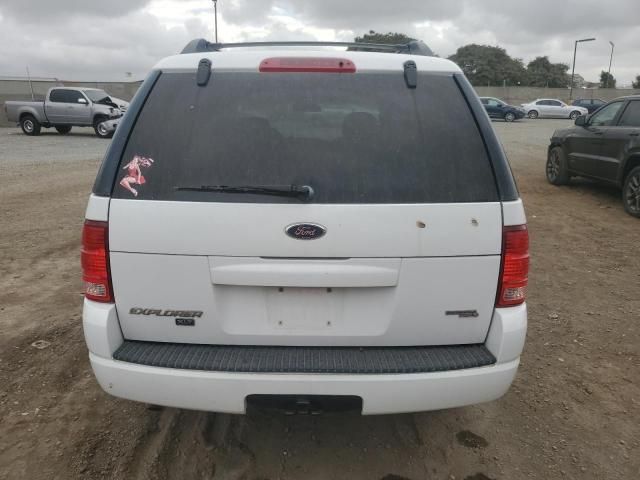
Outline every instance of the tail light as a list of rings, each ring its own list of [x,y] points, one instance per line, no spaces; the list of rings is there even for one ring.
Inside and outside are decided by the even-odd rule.
[[[507,226],[503,228],[503,248],[501,266],[496,303],[496,307],[508,307],[522,304],[525,300],[528,281],[529,259],[529,237],[526,224],[516,226]]]
[[[106,303],[110,303],[114,301],[110,272],[108,255],[109,251],[108,246],[108,226],[107,222],[103,222],[86,220],[83,228],[82,237],[81,257],[82,273],[85,297],[90,300]]]
[[[264,59],[260,64],[259,72],[300,72],[323,73],[356,73],[356,66],[352,61],[341,58],[323,58],[301,57],[276,57]]]

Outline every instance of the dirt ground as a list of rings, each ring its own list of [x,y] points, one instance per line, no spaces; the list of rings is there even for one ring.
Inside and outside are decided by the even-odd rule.
[[[511,390],[500,400],[482,405],[430,413],[365,417],[352,413],[333,413],[320,416],[285,416],[278,412],[255,410],[246,417],[154,408],[105,395],[92,377],[82,333],[79,240],[86,200],[107,142],[80,130],[64,138],[52,132],[32,139],[13,129],[0,129],[0,479],[70,479],[74,478],[153,479],[413,479],[637,479],[640,475],[640,256],[638,252],[640,222],[624,213],[618,191],[576,179],[570,187],[557,188],[547,184],[544,175],[545,147],[552,131],[569,122],[550,120],[524,121],[512,124],[494,123],[508,152],[526,206],[532,241],[528,340],[519,373]]]

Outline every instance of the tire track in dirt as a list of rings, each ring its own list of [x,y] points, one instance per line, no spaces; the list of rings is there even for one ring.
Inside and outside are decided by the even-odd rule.
[[[238,480],[248,478],[255,473],[255,456],[242,440],[245,422],[243,417],[201,412],[183,411],[172,409],[162,409],[157,412],[151,411],[154,421],[149,423],[145,435],[139,439],[130,462],[122,472],[126,478],[155,479],[192,478],[214,480]]]
[[[167,446],[171,444],[175,441],[176,426],[180,416],[180,412],[173,409],[164,409],[151,416],[153,420],[147,423],[147,429],[144,436],[140,438],[134,449],[131,462],[127,469],[127,473],[131,478],[142,479],[150,479],[159,477],[158,473],[161,468],[166,465],[168,458],[161,458],[161,454],[167,452]]]

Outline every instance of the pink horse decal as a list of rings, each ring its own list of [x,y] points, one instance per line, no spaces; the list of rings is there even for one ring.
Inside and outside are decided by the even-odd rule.
[[[132,193],[136,198],[138,195],[138,191],[132,185],[142,185],[146,182],[145,178],[142,174],[141,167],[147,168],[151,167],[154,162],[154,159],[136,155],[128,164],[123,167],[123,170],[127,170],[127,174],[120,180],[120,185]]]

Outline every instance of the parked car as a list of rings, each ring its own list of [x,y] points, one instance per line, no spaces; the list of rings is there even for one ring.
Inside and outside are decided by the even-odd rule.
[[[572,102],[572,106],[578,106],[586,108],[588,111],[588,113],[592,113],[606,103],[604,100],[598,99],[590,98],[592,99],[577,99]]]
[[[418,54],[328,50],[325,43],[300,49],[289,43],[238,49],[201,40],[190,43],[182,54],[162,60],[141,86],[119,126],[95,182],[86,213],[81,252],[85,293],[83,323],[91,364],[100,385],[110,394],[138,401],[191,409],[243,413],[251,398],[298,398],[310,406],[321,396],[355,399],[365,414],[432,410],[490,401],[505,394],[516,373],[525,338],[527,318],[525,302],[529,255],[525,214],[507,159],[478,97],[458,66],[448,60]],[[420,52],[414,43],[400,51]]]
[[[18,123],[26,135],[39,135],[42,128],[54,128],[61,134],[68,134],[74,126],[92,126],[98,136],[105,138],[111,137],[118,122],[111,121],[122,116],[129,103],[119,100],[117,104],[104,90],[87,88],[52,87],[48,92],[44,101],[5,101],[5,112],[9,121]]]
[[[570,106],[559,100],[555,99],[539,99],[526,104],[522,104],[523,109],[526,111],[528,117],[532,119],[545,117],[550,118],[569,118],[573,120],[581,115],[587,115],[589,111],[585,108],[580,106]]]
[[[485,108],[490,118],[499,118],[503,119],[507,122],[511,122],[523,118],[525,115],[525,111],[520,107],[511,106],[499,99],[491,97],[480,97],[480,99]]]
[[[621,188],[624,208],[629,214],[640,218],[640,95],[618,98],[607,104],[590,116],[577,118],[574,127],[554,132],[549,146],[546,173],[548,181],[555,185],[566,185],[572,176],[583,176],[611,184]]]

